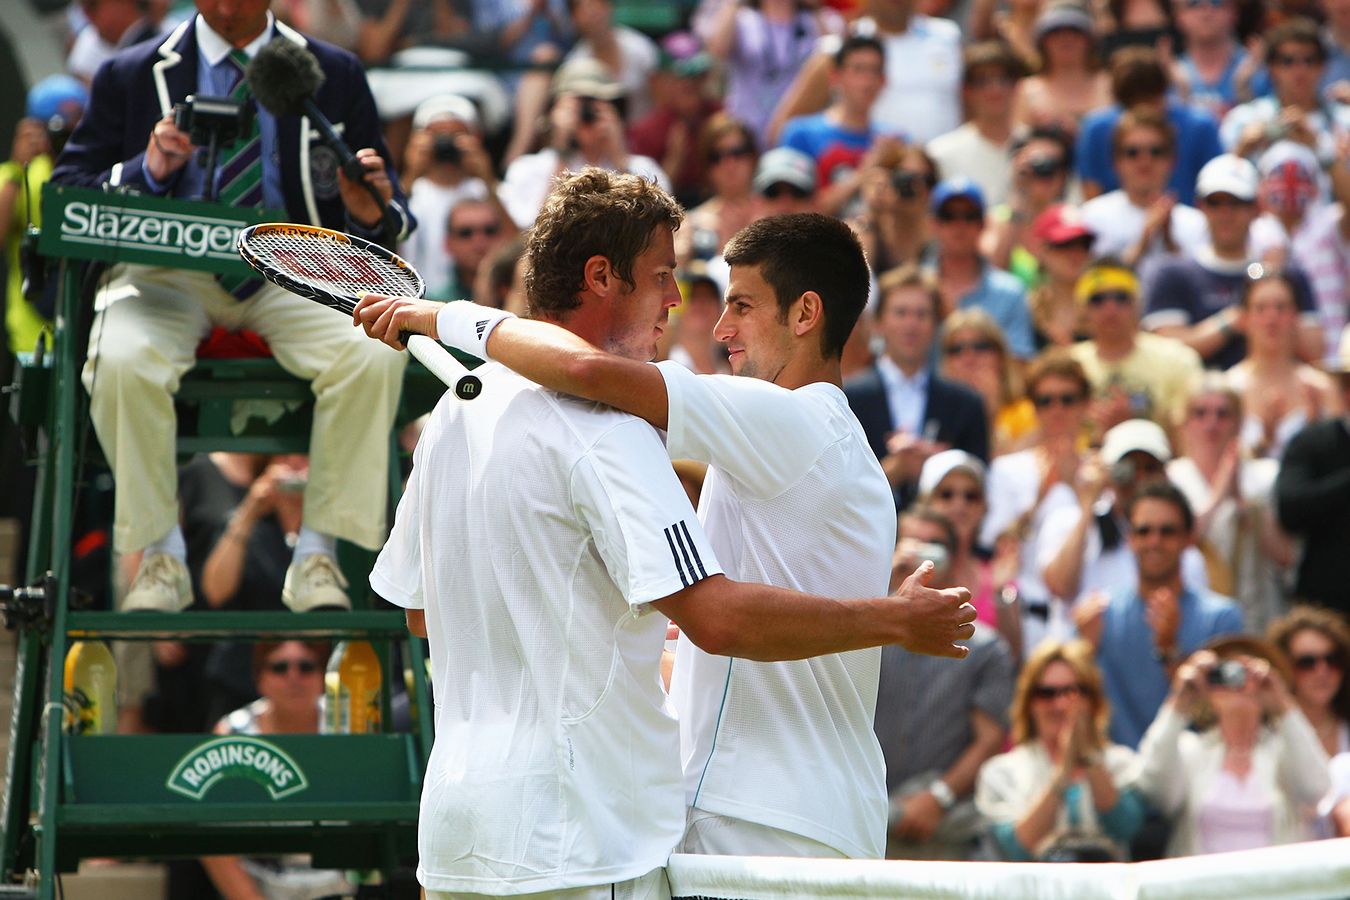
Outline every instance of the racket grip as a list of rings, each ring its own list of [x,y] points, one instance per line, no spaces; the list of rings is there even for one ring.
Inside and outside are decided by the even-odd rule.
[[[449,387],[454,388],[461,377],[468,373],[467,369],[455,359],[447,349],[437,341],[425,335],[416,334],[401,335],[410,353],[416,358],[434,375]]]

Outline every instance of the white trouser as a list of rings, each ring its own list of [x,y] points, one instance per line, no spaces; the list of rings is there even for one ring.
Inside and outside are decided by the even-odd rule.
[[[745,820],[714,814],[695,808],[689,808],[687,815],[686,832],[677,852],[690,854],[750,856],[772,856],[802,858],[847,858],[845,854],[825,844],[798,834]]]
[[[244,302],[222,290],[210,273],[123,264],[113,267],[98,295],[88,358],[82,373],[96,433],[111,464],[116,485],[113,547],[123,553],[139,550],[167,533],[179,521],[176,494],[176,423],[172,397],[182,377],[194,364],[196,346],[213,326],[254,331],[267,341],[276,360],[288,371],[309,381],[316,398],[310,448],[310,471],[304,498],[304,521],[308,527],[373,550],[385,539],[390,434],[407,356],[370,339],[340,313],[268,284]]]
[[[669,900],[670,894],[665,869],[656,869],[641,877],[624,882],[528,894],[512,895],[519,898],[533,898],[555,900]],[[454,893],[426,890],[424,900],[487,900],[491,895],[468,893]]]

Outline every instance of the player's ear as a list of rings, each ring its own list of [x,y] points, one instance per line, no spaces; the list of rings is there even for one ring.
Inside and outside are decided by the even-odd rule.
[[[793,305],[789,324],[793,329],[793,333],[798,336],[804,335],[823,326],[824,313],[822,297],[814,291],[807,291],[801,295]]]
[[[595,294],[605,295],[611,292],[618,280],[609,260],[605,256],[596,254],[587,259],[583,266],[583,287]]]

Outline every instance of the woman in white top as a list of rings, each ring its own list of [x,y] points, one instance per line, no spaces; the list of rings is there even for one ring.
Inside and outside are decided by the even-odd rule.
[[[1143,768],[1140,785],[1149,800],[1173,821],[1168,856],[1237,851],[1312,839],[1309,813],[1329,789],[1328,758],[1310,724],[1286,688],[1285,661],[1277,650],[1255,637],[1230,637],[1213,642],[1209,648],[1197,652],[1177,669],[1170,694],[1140,745]]]
[[[1109,709],[1092,647],[1081,639],[1068,642],[1046,641],[1027,662],[1019,677],[1011,713],[1015,748],[987,761],[979,773],[975,797],[977,808],[988,820],[997,851],[1007,859],[1021,861],[1040,856],[1058,839],[1091,840],[1116,858],[1123,858],[1129,842],[1143,821],[1144,805],[1134,785],[1138,772],[1138,759],[1130,748],[1109,743],[1106,737]]]
[[[1296,557],[1293,541],[1278,524],[1273,501],[1273,487],[1280,466],[1275,459],[1253,459],[1240,447],[1239,436],[1244,404],[1223,373],[1206,372],[1190,393],[1179,430],[1185,454],[1167,463],[1167,476],[1186,496],[1196,514],[1196,532],[1205,558],[1212,588],[1239,601],[1247,627],[1258,632],[1286,609],[1284,576]]]
[[[1031,448],[995,458],[991,463],[987,485],[988,511],[981,530],[980,546],[996,547],[1000,539],[1010,535],[1020,543],[1020,562],[1016,587],[1021,598],[1024,657],[1048,634],[1071,631],[1064,604],[1051,596],[1035,556],[1041,526],[1056,509],[1078,504],[1075,486],[1085,454],[1084,433],[1090,385],[1082,366],[1063,349],[1050,350],[1033,360],[1025,375],[1026,391],[1035,411],[1038,433]]]
[[[1241,394],[1247,414],[1242,424],[1242,443],[1257,456],[1279,459],[1288,440],[1310,422],[1340,412],[1337,391],[1329,376],[1300,360],[1296,352],[1300,316],[1292,283],[1280,273],[1267,270],[1247,284],[1241,300],[1240,327],[1247,336],[1247,356],[1228,371],[1234,387]]]
[[[1344,677],[1346,664],[1350,659],[1350,626],[1342,615],[1329,609],[1307,606],[1296,606],[1285,616],[1271,623],[1266,635],[1288,658],[1293,668],[1292,690],[1294,698],[1316,732],[1328,757],[1350,752],[1350,684]]]

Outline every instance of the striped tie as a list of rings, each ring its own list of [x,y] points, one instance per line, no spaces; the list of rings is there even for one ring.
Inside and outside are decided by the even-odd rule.
[[[223,152],[216,179],[218,201],[234,207],[261,208],[263,203],[263,175],[261,134],[255,108],[251,129]],[[236,80],[230,95],[232,99],[246,103],[253,103],[252,93],[244,76],[249,59],[241,50],[233,49],[226,58],[236,70]],[[264,284],[261,280],[246,276],[223,274],[216,277],[221,287],[242,301],[251,296]]]

